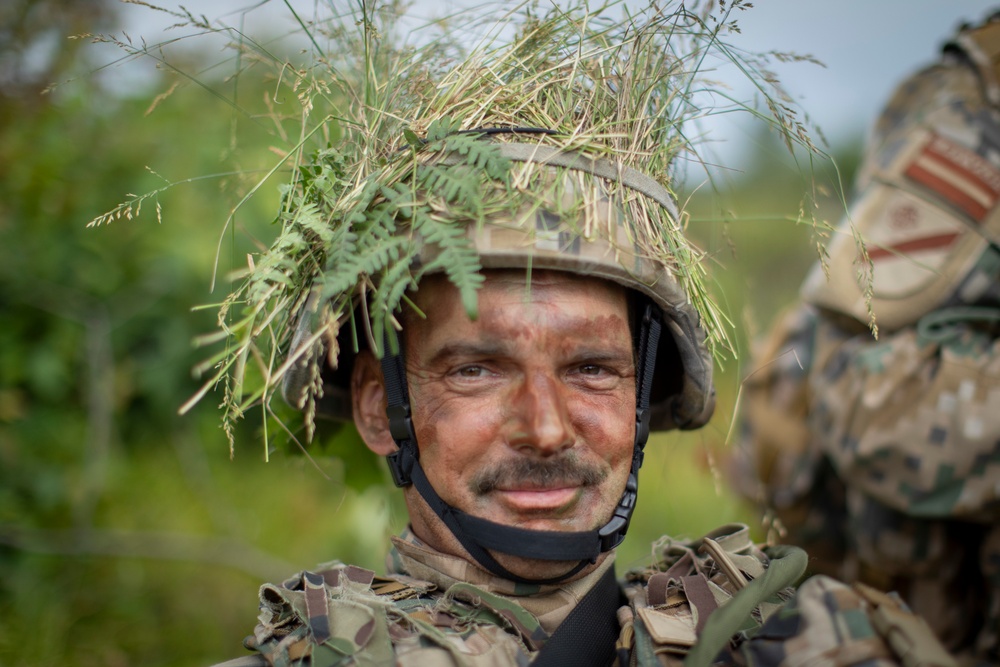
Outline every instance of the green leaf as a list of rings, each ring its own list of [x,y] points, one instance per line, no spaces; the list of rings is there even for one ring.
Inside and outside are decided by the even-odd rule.
[[[403,135],[408,144],[413,148],[417,149],[423,146],[423,142],[416,133],[411,130],[407,128],[403,130]]]

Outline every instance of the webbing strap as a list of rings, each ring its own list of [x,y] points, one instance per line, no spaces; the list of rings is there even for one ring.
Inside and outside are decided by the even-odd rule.
[[[510,545],[512,540],[520,540],[524,551],[537,553],[539,559],[560,561],[583,559],[593,563],[600,553],[599,544],[594,538],[593,531],[567,532],[543,531],[533,531],[534,534],[524,534],[521,529],[488,521],[465,513],[457,509],[451,508],[458,524],[467,531],[480,534],[478,541],[482,547],[503,552]],[[547,539],[559,538],[559,545],[548,544]]]
[[[597,583],[584,597],[559,626],[531,663],[531,667],[608,667],[616,657],[616,644],[620,630],[617,615],[618,608],[625,603],[612,566],[608,569]]]
[[[528,162],[561,167],[585,172],[612,181],[620,183],[654,200],[665,209],[672,220],[676,221],[680,219],[676,204],[670,192],[654,179],[639,171],[605,158],[594,158],[575,152],[553,146],[538,144],[504,143],[499,145],[499,152],[503,157],[516,162]],[[439,160],[440,164],[450,165],[464,163],[468,158],[454,154],[444,154]]]
[[[561,582],[577,573],[595,560],[599,552],[596,548],[595,531],[580,533],[566,533],[515,528],[469,515],[445,503],[433,488],[418,461],[414,460],[411,472],[411,481],[431,508],[441,519],[461,544],[478,563],[493,574],[518,583],[541,584],[552,584]],[[580,560],[577,564],[567,572],[556,577],[541,579],[531,579],[518,576],[502,566],[486,549],[491,548],[502,553],[518,555],[545,560]],[[570,551],[572,547],[579,548],[584,544],[584,554],[593,553],[593,556],[581,556],[580,552]],[[501,533],[505,534],[506,540],[496,540],[496,536]]]
[[[410,410],[408,390],[402,348],[398,354],[391,354],[387,334],[384,340],[384,355],[381,362],[387,405],[386,411],[389,423],[390,434],[397,445],[398,449],[386,457],[396,487],[404,487],[410,484],[413,467],[417,465],[418,454]]]
[[[649,408],[651,400],[652,384],[656,361],[656,354],[662,330],[662,316],[659,309],[651,304],[647,304],[640,329],[639,352],[637,363],[637,427],[635,439],[635,444],[640,450],[644,447],[649,435]]]
[[[784,545],[777,545],[768,548],[766,552],[770,558],[768,567],[761,576],[750,582],[729,600],[710,615],[697,642],[684,660],[684,667],[710,667],[718,654],[744,625],[755,607],[784,588],[794,585],[807,567],[807,555],[801,548]]]

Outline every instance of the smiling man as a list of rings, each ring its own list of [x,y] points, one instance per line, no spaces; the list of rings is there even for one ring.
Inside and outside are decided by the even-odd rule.
[[[892,665],[904,654],[947,666],[920,623],[888,596],[819,578],[792,590],[807,561],[799,549],[754,546],[744,525],[728,525],[698,540],[658,539],[648,563],[616,578],[614,559],[637,503],[640,469],[650,432],[701,428],[713,414],[711,345],[723,339],[722,318],[702,284],[701,253],[684,236],[684,219],[668,186],[676,157],[694,155],[681,128],[685,117],[701,114],[685,97],[708,83],[694,77],[705,51],[718,46],[718,26],[680,6],[673,14],[655,6],[618,20],[580,8],[527,15],[513,44],[477,51],[461,62],[398,56],[404,72],[355,93],[354,117],[337,126],[346,135],[297,168],[282,205],[283,234],[238,295],[265,318],[249,319],[248,341],[275,322],[289,322],[274,335],[287,359],[270,374],[288,402],[306,414],[353,422],[369,448],[384,457],[409,510],[409,528],[391,541],[385,575],[337,562],[260,589],[260,622],[246,644],[257,653],[231,665],[574,666],[601,665]],[[275,304],[295,304],[291,318]]]

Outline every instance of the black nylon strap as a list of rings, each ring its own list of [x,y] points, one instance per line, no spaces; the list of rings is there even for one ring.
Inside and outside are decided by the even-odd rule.
[[[617,615],[618,608],[626,603],[616,579],[614,567],[611,567],[570,613],[542,648],[531,663],[531,667],[608,667],[616,657],[616,645],[620,630]]]
[[[662,317],[660,309],[651,304],[647,304],[640,329],[638,349],[637,368],[637,422],[635,444],[640,451],[644,448],[649,434],[649,408],[651,399],[652,385],[659,341],[662,330]]]
[[[402,340],[398,341],[401,350],[396,355],[390,352],[390,342],[387,334],[384,340],[384,354],[382,360],[382,366],[388,407],[408,405],[408,390],[402,351]]]
[[[398,449],[386,457],[396,487],[407,487],[412,481],[412,469],[417,463],[419,455],[410,412],[409,398],[401,339],[399,354],[390,354],[390,342],[387,334],[384,339],[384,355],[381,362],[387,402],[387,411],[390,433],[397,445]]]
[[[448,504],[436,493],[417,460],[412,469],[412,482],[424,499],[474,559],[483,567],[495,575],[520,583],[537,584],[554,584],[565,580],[595,561],[599,552],[596,547],[595,531],[568,534],[590,539],[590,544],[586,552],[595,552],[592,558],[581,558],[580,552],[569,551],[562,541],[564,533],[514,528],[469,515]],[[505,553],[546,560],[579,560],[576,566],[560,576],[543,579],[530,579],[518,576],[504,567],[488,552],[487,547]],[[505,533],[508,542],[499,542],[495,539],[496,533]]]
[[[545,560],[564,561],[582,559],[594,562],[600,553],[599,544],[594,535],[594,531],[568,532],[544,531],[531,531],[536,534],[526,535],[523,530],[502,524],[497,524],[454,509],[459,524],[468,531],[481,534],[478,542],[485,548],[503,552],[515,540],[522,542],[521,548],[525,551],[538,553],[538,558]],[[558,546],[552,545],[546,541],[557,537],[559,541]]]

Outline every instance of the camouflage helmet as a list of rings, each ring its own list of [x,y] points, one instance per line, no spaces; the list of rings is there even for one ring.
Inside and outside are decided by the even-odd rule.
[[[523,203],[512,211],[505,211],[480,222],[458,219],[482,269],[558,270],[612,281],[654,302],[663,312],[666,335],[661,337],[657,358],[660,371],[655,377],[650,408],[650,430],[691,429],[702,427],[711,417],[714,406],[712,363],[698,314],[675,274],[675,268],[649,256],[635,241],[635,223],[627,226],[620,198],[640,195],[651,199],[675,225],[680,220],[674,197],[657,181],[640,172],[605,158],[596,159],[541,143],[518,142],[498,144],[499,154],[514,164],[511,181],[530,181],[544,193],[540,201]],[[336,368],[323,362],[329,355],[329,343],[316,342],[313,331],[320,292],[316,292],[299,319],[291,350],[311,345],[312,349],[288,368],[281,389],[287,402],[301,409],[307,404],[317,362],[322,366],[322,389],[316,404],[316,415],[349,422],[352,418],[350,392],[351,350],[345,329],[337,345],[341,352]],[[412,261],[415,267],[429,267],[422,275],[445,272],[448,264],[440,261],[442,247],[404,225],[400,230],[418,249]],[[461,163],[454,154],[434,157],[438,164]],[[524,128],[511,134],[524,135]]]
[[[976,27],[965,27],[945,46],[942,61],[913,75],[898,87],[877,122],[858,177],[856,198],[837,236],[830,244],[829,267],[815,266],[802,288],[803,299],[821,308],[891,331],[913,324],[924,314],[938,307],[1000,301],[1000,97],[1000,21],[995,17]],[[858,267],[858,281],[851,281],[852,267]],[[864,242],[864,252],[860,254],[856,236]]]

